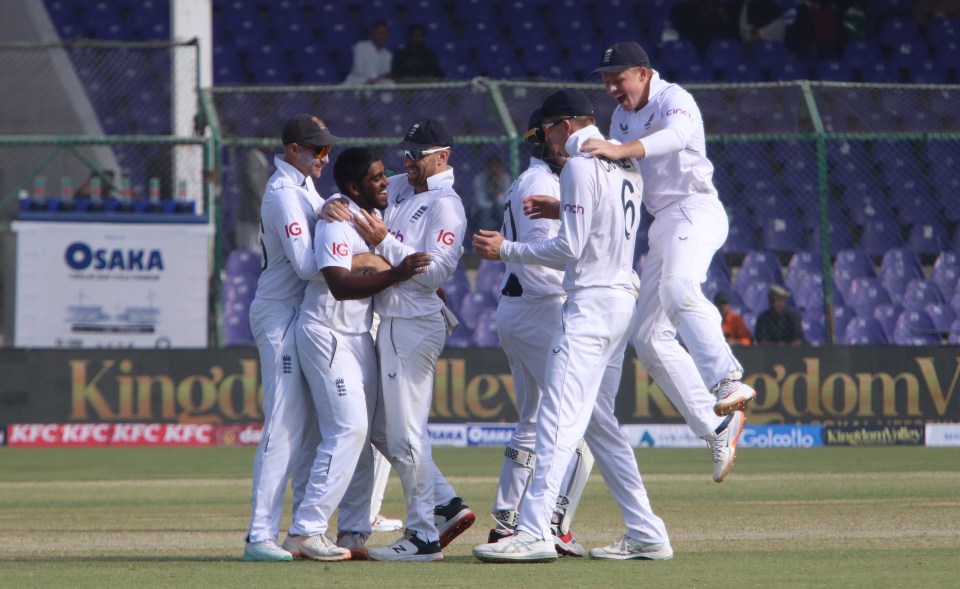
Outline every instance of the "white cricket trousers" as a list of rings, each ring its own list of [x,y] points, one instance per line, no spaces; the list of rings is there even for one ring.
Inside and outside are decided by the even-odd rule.
[[[370,333],[356,334],[339,333],[300,316],[297,328],[297,346],[302,368],[309,385],[322,439],[317,448],[305,495],[289,530],[293,535],[310,535],[328,532],[329,520],[345,495],[364,498],[371,494],[373,483],[373,457],[369,434],[370,418],[376,413],[378,376],[374,343]],[[341,509],[339,528],[370,534],[369,501],[360,501],[360,522],[345,522],[347,509]],[[356,525],[366,526],[357,530]]]
[[[545,381],[546,367],[552,339],[560,324],[564,299],[562,295],[531,299],[501,296],[495,316],[500,343],[509,364],[514,384],[514,394],[518,415],[517,424],[509,446],[535,453],[537,411]],[[504,459],[492,512],[517,511],[531,474],[529,469],[509,459]]]
[[[607,288],[592,288],[570,292],[563,309],[562,324],[553,337],[547,365],[546,387],[543,392],[537,418],[536,435],[537,462],[533,478],[521,504],[518,528],[544,540],[551,537],[550,522],[562,481],[582,437],[592,450],[606,485],[618,503],[630,537],[641,541],[659,543],[668,539],[663,521],[653,513],[631,446],[620,429],[614,410],[635,303],[634,297],[629,292]]]
[[[723,336],[719,311],[702,293],[700,285],[704,281],[712,258],[726,240],[729,227],[726,213],[717,197],[711,194],[695,194],[675,203],[656,214],[648,233],[650,248],[643,265],[632,344],[641,363],[671,401],[697,436],[710,439],[723,419],[714,415],[713,408],[716,398],[710,391],[729,372],[742,369]],[[675,339],[678,330],[689,352]]]
[[[455,492],[440,474],[433,461],[427,425],[432,402],[436,364],[446,339],[445,322],[438,312],[428,316],[413,318],[398,318],[382,317],[377,334],[377,349],[380,359],[380,376],[385,419],[388,455],[400,478],[407,506],[406,529],[415,532],[422,541],[438,541],[439,535],[433,518],[435,505],[453,498]]]
[[[302,373],[296,347],[295,328],[302,296],[279,301],[255,299],[250,308],[251,329],[256,342],[260,358],[263,395],[264,422],[261,440],[255,453],[252,483],[251,514],[247,542],[277,541],[286,487],[293,472],[293,513],[297,511],[302,501],[319,437],[319,433],[307,383]]]

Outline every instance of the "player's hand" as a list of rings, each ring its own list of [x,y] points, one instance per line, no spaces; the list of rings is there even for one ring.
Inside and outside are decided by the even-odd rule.
[[[409,255],[393,270],[399,281],[407,280],[418,274],[425,273],[433,259],[425,252],[418,252]]]
[[[345,198],[324,203],[320,213],[320,217],[328,222],[347,221],[351,221],[351,215],[348,204],[345,202]]]
[[[354,216],[353,220],[356,230],[367,243],[373,246],[379,245],[386,236],[388,232],[385,224],[379,217],[361,209],[360,214]]]
[[[436,293],[439,299],[445,304],[446,304],[446,297],[444,289],[442,287],[437,289]]]
[[[605,140],[594,138],[586,139],[580,147],[581,152],[595,157],[600,156],[616,161],[624,157],[621,151],[622,146]]]
[[[530,195],[523,198],[523,211],[525,215],[531,219],[551,219],[558,220],[560,217],[560,202],[555,198],[545,195]]]
[[[479,256],[484,259],[497,261],[500,260],[500,248],[505,238],[498,232],[480,229],[474,236],[472,241],[474,252]]]

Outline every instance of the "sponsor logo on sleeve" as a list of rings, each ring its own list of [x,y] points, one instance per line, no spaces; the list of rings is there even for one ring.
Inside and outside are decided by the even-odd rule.
[[[441,229],[438,234],[437,238],[437,242],[451,247],[454,243],[454,232],[448,231]]]
[[[284,227],[285,229],[286,235],[288,238],[293,237],[299,237],[302,233],[302,228],[298,222],[294,222]]]
[[[565,204],[563,207],[563,211],[566,213],[578,214],[580,215],[584,214],[584,209],[581,205]]]
[[[347,243],[339,242],[333,242],[331,245],[331,249],[332,255],[341,257],[345,257],[349,255],[349,249]]]
[[[689,119],[693,119],[691,113],[683,109],[678,108],[674,108],[666,111],[665,116],[668,117],[674,115],[683,115]]]

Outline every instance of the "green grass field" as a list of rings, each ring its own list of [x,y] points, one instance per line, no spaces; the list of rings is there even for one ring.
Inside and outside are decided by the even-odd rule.
[[[655,510],[666,521],[676,556],[669,562],[603,562],[567,558],[551,564],[489,565],[472,559],[470,548],[484,541],[492,520],[488,516],[502,452],[495,449],[435,449],[436,462],[479,516],[477,524],[446,549],[444,563],[377,563],[373,562],[248,564],[240,561],[248,513],[252,448],[168,449],[0,449],[0,587],[412,587],[530,587],[753,588],[782,587],[878,587],[949,588],[960,586],[960,449],[890,447],[799,450],[742,449],[731,477],[720,486],[711,481],[707,450],[639,450],[638,457]],[[587,548],[608,544],[624,531],[618,510],[595,469],[573,529]],[[402,518],[402,495],[394,473],[382,512]],[[388,545],[396,534],[374,534],[370,546]]]

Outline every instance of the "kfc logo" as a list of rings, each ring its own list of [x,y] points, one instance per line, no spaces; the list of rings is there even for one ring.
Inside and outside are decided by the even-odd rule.
[[[331,244],[332,254],[335,256],[339,256],[344,257],[348,255],[349,251],[348,247],[346,243],[337,243],[335,242]]]
[[[298,221],[286,226],[285,229],[287,237],[296,237],[302,235],[302,229]]]
[[[453,232],[446,231],[441,229],[438,235],[437,242],[441,242],[445,245],[449,246],[453,245],[454,241],[454,236]]]

